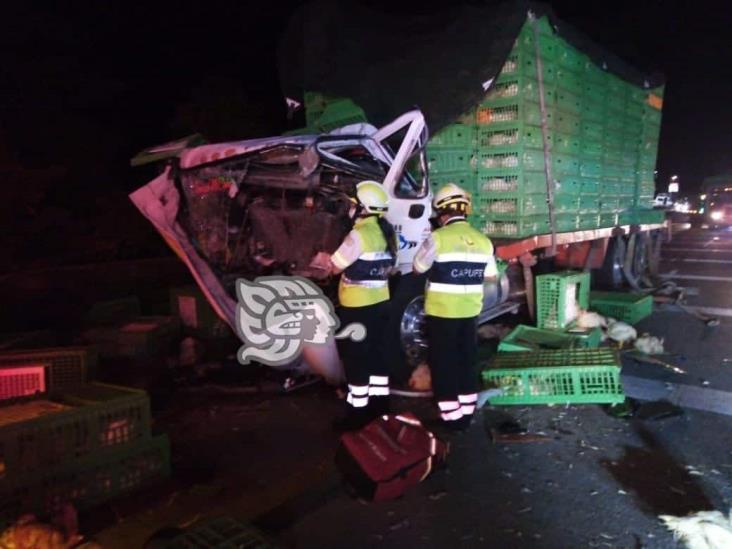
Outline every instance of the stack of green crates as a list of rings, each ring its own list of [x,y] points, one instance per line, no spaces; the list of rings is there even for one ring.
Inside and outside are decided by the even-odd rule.
[[[166,436],[152,437],[149,396],[143,391],[99,383],[88,383],[58,392],[4,404],[0,408],[0,523],[9,523],[25,512],[48,516],[68,501],[78,509],[85,509],[163,478],[169,474],[169,442]]]
[[[599,68],[585,55],[555,35],[546,20],[542,18],[539,23],[539,49],[541,57],[553,184],[555,227],[558,232],[613,226],[619,223],[621,213],[635,209],[650,208],[653,195],[653,176],[660,124],[660,105],[662,90],[642,90]],[[522,237],[550,231],[549,222],[534,32],[528,22],[523,28],[501,72],[476,110],[478,193],[475,224],[489,235],[496,237]]]
[[[470,117],[444,128],[431,137],[427,151],[427,159],[430,176],[430,184],[433,192],[448,183],[455,183],[471,193],[475,193],[476,173],[476,128]]]
[[[654,193],[654,174],[660,127],[663,87],[652,89],[640,88],[601,68],[555,33],[545,16],[537,21],[551,165],[555,231],[564,232],[642,222],[639,213],[651,211]],[[450,181],[473,193],[474,209],[471,224],[493,238],[518,238],[551,232],[546,180],[535,37],[531,21],[526,21],[504,65],[482,100],[474,109],[432,136],[427,151],[432,191]],[[306,108],[313,116],[321,116],[327,102],[321,94],[306,95]]]

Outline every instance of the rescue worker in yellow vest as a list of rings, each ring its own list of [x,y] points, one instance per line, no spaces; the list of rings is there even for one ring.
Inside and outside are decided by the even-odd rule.
[[[349,339],[339,340],[339,348],[344,364],[348,389],[345,421],[340,426],[346,429],[357,429],[372,419],[388,412],[389,400],[389,373],[383,353],[383,344],[389,319],[389,293],[388,278],[396,261],[397,242],[394,230],[384,217],[388,207],[388,196],[380,183],[373,181],[363,181],[357,185],[356,196],[351,212],[355,219],[354,227],[331,257],[331,273],[341,273],[338,292],[340,305],[338,312],[342,327],[354,322],[363,324],[366,329],[366,336],[363,341],[355,342]]]
[[[431,372],[433,391],[444,424],[451,429],[464,430],[470,425],[477,403],[478,376],[476,371],[477,349],[477,318],[482,309],[484,280],[498,276],[491,240],[467,223],[466,218],[471,212],[471,196],[458,186],[450,182],[436,193],[433,203],[440,225],[422,244],[415,257],[413,267],[416,272],[427,273],[425,297],[426,326],[429,345],[428,360]]]

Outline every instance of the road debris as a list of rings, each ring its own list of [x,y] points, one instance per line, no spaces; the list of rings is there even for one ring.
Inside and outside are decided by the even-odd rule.
[[[666,400],[659,400],[641,404],[637,409],[635,413],[635,418],[643,420],[657,420],[680,416],[684,414],[683,409]]]
[[[664,353],[664,339],[648,334],[644,334],[635,341],[634,346],[639,352],[649,355],[658,355]]]
[[[732,512],[728,517],[718,511],[701,511],[685,517],[677,517],[669,515],[660,515],[659,517],[666,527],[673,533],[675,538],[681,540],[691,549],[718,549],[732,547]]]
[[[642,354],[636,353],[630,353],[627,355],[634,360],[639,363],[643,363],[661,366],[672,371],[676,373],[685,375],[687,372],[673,364],[653,357]]]
[[[405,527],[409,527],[410,523],[411,522],[407,519],[403,519],[403,520],[396,522],[389,526],[390,531],[395,531]]]
[[[537,442],[549,441],[551,439],[543,433],[530,433],[518,423],[509,420],[501,423],[489,429],[491,440],[495,443],[514,443]]]
[[[691,465],[686,465],[685,468],[690,475],[699,476],[704,476],[704,473],[698,470],[695,466]]]

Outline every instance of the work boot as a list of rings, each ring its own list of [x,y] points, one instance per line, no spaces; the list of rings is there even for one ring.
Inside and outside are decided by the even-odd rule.
[[[458,420],[454,422],[456,424],[454,428],[458,431],[463,432],[467,431],[470,427],[472,423],[473,418],[473,414],[465,415]]]
[[[375,419],[379,417],[390,413],[390,400],[388,396],[369,396],[369,403],[367,407],[369,418]]]
[[[341,433],[358,430],[362,428],[372,420],[367,407],[361,408],[354,408],[349,405],[347,405],[345,414],[333,422],[332,427],[337,433]]]

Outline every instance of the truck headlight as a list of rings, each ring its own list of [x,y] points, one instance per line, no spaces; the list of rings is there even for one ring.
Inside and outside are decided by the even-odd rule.
[[[714,211],[710,213],[710,218],[713,220],[718,221],[723,219],[724,215],[722,211],[718,210],[719,211]]]

